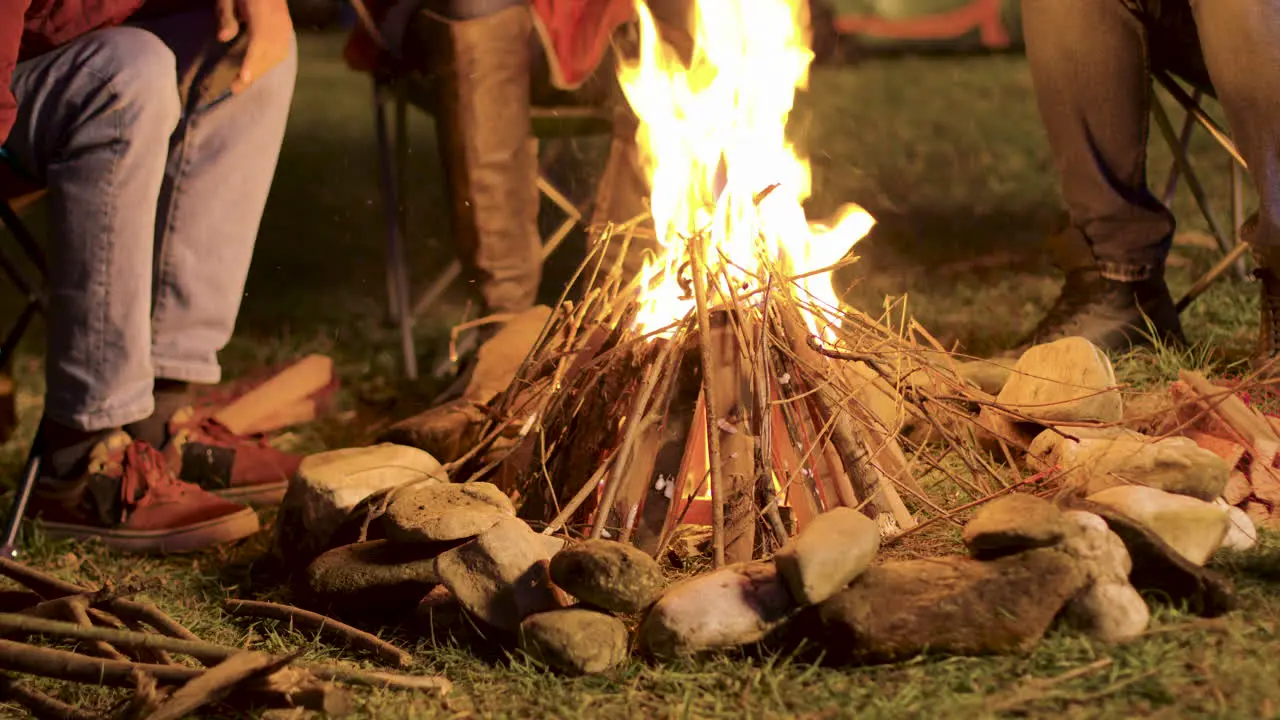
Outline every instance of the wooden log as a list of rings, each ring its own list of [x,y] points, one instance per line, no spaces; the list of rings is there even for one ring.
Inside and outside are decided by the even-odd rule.
[[[634,535],[634,544],[644,552],[657,556],[672,518],[672,508],[680,504],[682,483],[678,479],[684,469],[688,446],[695,441],[694,436],[706,430],[698,427],[697,422],[706,422],[698,413],[701,394],[699,360],[696,354],[687,352],[681,360],[667,405],[666,417],[661,427],[649,474],[645,479],[644,493]],[[704,460],[698,463],[699,473],[706,466]]]
[[[792,438],[781,407],[776,405],[770,409],[774,426],[771,445],[774,471],[782,490],[784,502],[794,511],[798,528],[802,530],[811,520],[822,512],[822,507],[816,495],[817,491],[812,471],[802,463],[795,442]]]
[[[720,311],[711,315],[711,337],[703,344],[704,352],[710,351],[712,357],[704,359],[704,366],[711,374],[704,382],[715,390],[707,395],[711,400],[708,410],[717,420],[715,427],[708,426],[708,433],[717,433],[721,459],[724,523],[725,563],[737,563],[751,560],[755,549],[756,526],[759,512],[756,502],[755,438],[748,422],[752,404],[752,374],[748,368],[728,311]]]
[[[331,358],[316,354],[304,358],[238,398],[214,414],[212,418],[236,434],[245,434],[246,429],[262,422],[283,407],[304,399],[329,385],[333,377],[333,362]]]
[[[708,453],[705,397],[700,388],[676,477],[672,498],[664,523],[658,555],[667,546],[672,535],[695,501],[708,475]]]
[[[873,518],[880,512],[889,512],[900,527],[913,527],[915,523],[892,483],[885,480],[869,461],[868,443],[861,428],[855,426],[854,419],[847,410],[845,401],[834,386],[819,379],[818,391],[812,395],[823,420],[833,423],[832,444],[839,455],[847,478],[858,498],[867,498],[871,502],[862,507]],[[779,307],[782,329],[796,355],[823,378],[840,375],[830,365],[830,360],[811,348],[807,343],[808,332],[795,307]],[[838,489],[847,491],[841,484]]]
[[[287,404],[255,420],[251,420],[243,425],[242,432],[246,434],[269,434],[290,427],[313,422],[319,415],[319,405],[314,399],[305,398],[300,400]]]

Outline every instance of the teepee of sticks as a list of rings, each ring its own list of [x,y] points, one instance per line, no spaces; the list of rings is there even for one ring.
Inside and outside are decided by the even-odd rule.
[[[682,522],[711,525],[716,565],[766,553],[829,507],[851,506],[879,520],[885,534],[909,532],[925,514],[948,516],[914,477],[925,472],[939,474],[974,499],[996,490],[995,469],[972,439],[973,410],[983,399],[948,369],[937,345],[920,327],[895,328],[839,306],[830,273],[852,261],[851,247],[874,223],[860,207],[847,206],[830,223],[810,223],[802,209],[809,192],[809,167],[785,135],[795,92],[805,86],[811,57],[805,0],[696,0],[686,31],[662,27],[639,1],[639,57],[620,64],[620,84],[640,123],[635,146],[651,185],[649,224],[601,228],[574,282],[581,300],[560,303],[508,390],[492,404],[482,441],[459,463],[462,477],[491,479],[520,499],[522,517],[547,529],[627,541],[656,554]],[[629,245],[646,231],[656,250],[638,277],[626,282],[620,267]],[[931,429],[903,447],[903,431],[912,426]]]

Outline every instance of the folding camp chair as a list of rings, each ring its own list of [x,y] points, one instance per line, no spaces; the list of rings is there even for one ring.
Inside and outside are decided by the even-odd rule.
[[[0,237],[0,268],[24,299],[24,305],[14,325],[8,329],[0,346],[0,372],[9,369],[15,351],[37,313],[43,312],[45,306],[42,293],[43,279],[47,272],[45,256],[19,215],[43,196],[44,190],[20,175],[7,163],[5,157],[0,157],[0,221],[37,273],[39,281],[32,281],[3,246],[4,239]],[[16,554],[16,541],[21,521],[40,470],[39,433],[31,446],[11,504],[0,542],[0,555],[13,558]]]
[[[412,73],[393,77],[375,75],[373,83],[375,119],[380,167],[380,183],[386,216],[386,272],[390,314],[399,331],[404,375],[411,380],[418,376],[416,343],[413,334],[414,320],[432,306],[461,274],[461,264],[455,258],[416,299],[412,299],[405,244],[408,233],[407,210],[404,204],[407,160],[409,152],[407,137],[407,109],[412,106],[431,115],[434,104],[430,80],[422,75]],[[533,138],[543,142],[545,152],[536,179],[537,189],[563,213],[564,218],[554,230],[542,238],[542,256],[543,262],[583,219],[583,211],[546,177],[546,158],[569,138],[611,132],[612,116],[608,109],[579,105],[534,106],[531,110]],[[389,104],[394,112],[393,129],[387,115]],[[437,143],[450,141],[440,134],[437,123]],[[458,189],[446,188],[450,195]]]
[[[1173,154],[1173,161],[1162,199],[1166,206],[1171,203],[1179,182],[1183,181],[1192,195],[1223,255],[1215,265],[1196,281],[1176,305],[1179,312],[1183,311],[1217,279],[1232,269],[1241,277],[1245,277],[1244,256],[1248,248],[1240,239],[1240,230],[1243,224],[1244,172],[1248,167],[1229,135],[1205,110],[1201,103],[1205,97],[1212,97],[1212,88],[1192,86],[1190,92],[1170,72],[1158,70],[1153,73],[1155,81],[1186,113],[1180,132],[1176,131],[1168,113],[1157,97],[1153,99],[1151,111],[1156,125]],[[1203,127],[1232,159],[1231,176],[1231,228],[1229,232],[1222,228],[1199,178],[1189,159],[1189,151],[1192,132],[1197,125]]]

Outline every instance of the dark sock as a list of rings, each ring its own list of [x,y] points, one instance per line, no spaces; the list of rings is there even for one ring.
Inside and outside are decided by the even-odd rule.
[[[46,417],[41,420],[39,432],[42,458],[42,476],[65,480],[78,478],[86,472],[90,453],[95,445],[112,433],[118,430],[114,428],[95,431],[84,431],[59,424]]]
[[[169,440],[168,423],[177,412],[190,404],[189,383],[163,379],[157,379],[154,386],[155,410],[150,417],[125,426],[125,430],[136,440],[145,442],[156,448],[162,448]]]

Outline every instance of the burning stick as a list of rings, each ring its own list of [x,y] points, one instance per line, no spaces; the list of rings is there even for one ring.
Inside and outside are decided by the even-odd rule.
[[[712,329],[709,312],[703,258],[695,253],[693,257],[694,269],[692,274],[696,304],[696,311],[703,368],[703,391],[706,402],[706,429],[712,506],[713,558],[714,567],[723,567],[725,563],[725,534],[723,468],[720,431],[717,410],[721,407],[714,378],[717,371],[713,350]],[[690,242],[690,250],[696,248],[698,243]]]

